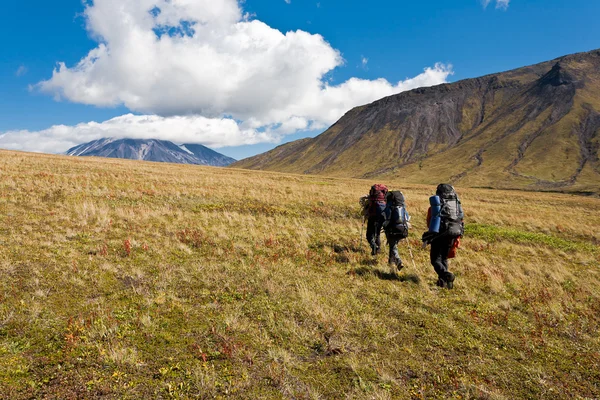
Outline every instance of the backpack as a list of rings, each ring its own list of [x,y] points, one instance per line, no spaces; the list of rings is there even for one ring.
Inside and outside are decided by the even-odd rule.
[[[376,184],[371,187],[369,194],[368,216],[376,216],[381,215],[385,208],[386,196],[388,192],[388,188],[382,184]]]
[[[464,226],[463,221],[464,215],[460,200],[453,187],[447,184],[441,184],[437,186],[436,194],[440,199],[441,206],[440,217],[441,217],[440,232],[447,236],[454,237],[461,237],[464,233]]]
[[[364,195],[359,198],[359,203],[361,207],[361,215],[366,218],[369,216],[369,206],[370,202],[369,199],[369,195]]]
[[[386,233],[397,235],[401,238],[406,238],[408,236],[410,225],[409,221],[410,217],[405,207],[405,200],[401,191],[392,191],[387,194],[386,198],[387,202],[387,206],[389,210],[386,214],[386,218],[385,227]]]

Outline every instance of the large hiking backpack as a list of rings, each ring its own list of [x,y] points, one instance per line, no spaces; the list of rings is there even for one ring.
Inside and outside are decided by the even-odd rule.
[[[447,184],[441,184],[437,186],[436,194],[440,200],[440,214],[441,222],[439,232],[447,236],[454,237],[459,237],[463,235],[464,231],[464,226],[463,221],[464,215],[460,200],[453,187]]]
[[[386,200],[386,196],[388,192],[388,188],[382,184],[376,184],[371,187],[369,194],[368,216],[376,216],[381,215],[385,208]]]
[[[405,207],[405,200],[401,191],[392,191],[387,194],[386,198],[389,211],[386,215],[387,219],[385,225],[385,229],[387,233],[397,235],[405,239],[408,235],[410,226],[409,222],[410,218]]]
[[[359,198],[359,203],[361,207],[361,215],[366,219],[369,215],[369,206],[370,202],[369,199],[369,195],[364,195]]]

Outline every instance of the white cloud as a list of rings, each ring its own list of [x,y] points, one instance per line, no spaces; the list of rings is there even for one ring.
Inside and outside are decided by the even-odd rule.
[[[486,8],[494,1],[496,2],[496,7],[494,8],[498,9],[507,10],[509,6],[510,0],[481,0],[483,7]]]
[[[135,112],[166,117],[180,115],[197,115],[210,119],[232,118],[239,122],[239,131],[256,130],[265,131],[264,138],[270,140],[299,130],[323,128],[339,119],[349,109],[404,90],[444,83],[451,73],[451,67],[438,64],[414,78],[392,84],[385,79],[367,80],[354,78],[333,87],[325,79],[326,74],[345,63],[342,57],[321,35],[298,31],[283,33],[243,13],[236,0],[95,0],[85,8],[87,30],[100,44],[72,68],[61,62],[50,78],[38,84],[37,88],[60,99],[98,106],[125,106]]]
[[[291,4],[291,0],[284,0],[287,4]]]
[[[508,9],[510,1],[511,0],[496,0],[496,8],[499,9],[504,9],[504,10]]]
[[[23,65],[21,65],[14,74],[18,77],[24,76],[28,71],[28,68]]]
[[[42,131],[9,131],[0,135],[0,148],[52,153],[63,152],[76,145],[86,142],[106,137],[143,139],[156,138],[173,141],[178,144],[189,143],[203,144],[214,148],[244,144],[252,144],[275,141],[280,137],[273,133],[261,132],[251,129],[242,130],[233,119],[212,119],[196,116],[161,117],[156,115],[148,116],[140,116],[128,114],[101,123],[93,122],[79,124],[75,126],[58,125]]]

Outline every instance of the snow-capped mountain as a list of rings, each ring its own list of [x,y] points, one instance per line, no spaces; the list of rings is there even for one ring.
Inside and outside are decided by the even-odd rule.
[[[236,161],[232,158],[223,155],[202,145],[192,144],[177,145],[169,141],[153,139],[122,139],[104,138],[76,146],[68,150],[65,154],[73,156],[91,156],[128,159],[162,162],[216,166],[226,166]]]

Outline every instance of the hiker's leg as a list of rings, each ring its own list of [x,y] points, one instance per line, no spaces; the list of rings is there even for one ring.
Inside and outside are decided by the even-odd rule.
[[[441,261],[444,266],[444,275],[442,278],[447,282],[452,282],[454,279],[454,275],[449,271],[448,258],[448,254],[451,248],[455,238],[447,237],[446,238],[442,238],[440,246],[441,256]]]
[[[398,244],[402,239],[400,235],[392,234],[386,234],[387,239],[389,246],[389,250],[388,263],[393,265],[399,269],[403,268],[403,264],[400,255],[398,251]]]
[[[403,268],[403,263],[398,250],[398,245],[402,238],[398,236],[395,242],[394,251],[394,256],[396,261],[396,265],[398,268],[399,269]]]
[[[448,271],[448,260],[447,256],[452,244],[453,238],[443,237],[433,240],[431,248],[431,262],[438,276],[438,286],[447,288],[452,290],[455,277],[452,273]]]
[[[389,247],[388,262],[389,263],[394,263],[395,261],[395,255],[397,252],[397,242],[396,237],[392,234],[386,232],[386,236]]]
[[[376,218],[375,225],[375,243],[377,247],[379,250],[381,246],[381,242],[380,238],[383,225],[384,220],[385,222],[385,218],[384,216],[380,216],[378,217],[374,217]]]
[[[373,236],[374,232],[374,221],[373,217],[368,217],[367,222],[366,235],[366,239],[369,243],[369,245],[372,241]]]
[[[447,271],[447,264],[443,260],[444,244],[443,238],[438,238],[433,240],[431,244],[430,256],[430,260],[433,267],[438,276],[443,279],[445,274]],[[447,256],[447,249],[446,254]]]
[[[376,234],[379,228],[377,226],[377,217],[370,216],[368,219],[367,225],[366,238],[368,242],[371,247],[372,253],[372,255],[375,255],[377,247],[377,236]]]

